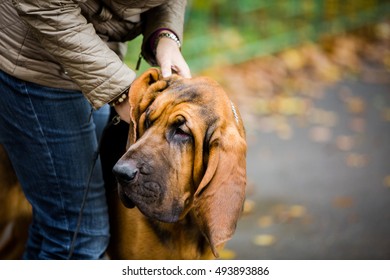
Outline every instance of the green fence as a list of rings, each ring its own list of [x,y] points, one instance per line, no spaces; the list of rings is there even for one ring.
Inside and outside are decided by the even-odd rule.
[[[217,64],[232,63],[238,63],[254,57],[276,52],[286,48],[296,46],[308,41],[315,41],[325,34],[336,34],[381,21],[390,15],[390,0],[272,0],[188,0],[188,9],[186,19],[183,53],[193,72],[198,71]],[[128,57],[131,65],[135,63],[137,55],[130,51]]]

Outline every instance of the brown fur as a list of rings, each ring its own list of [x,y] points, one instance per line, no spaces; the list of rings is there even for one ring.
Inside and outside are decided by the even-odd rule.
[[[3,147],[0,144],[0,259],[20,259],[23,252],[25,243],[28,235],[28,228],[31,221],[31,207],[30,205],[24,196],[9,159]]]
[[[119,195],[125,205],[138,207],[131,209],[124,208],[122,204],[115,203],[118,207],[116,213],[110,217],[120,220],[112,225],[112,245],[110,253],[113,258],[170,259],[208,259],[218,255],[218,251],[233,234],[244,202],[246,179],[245,163],[246,145],[242,121],[223,89],[215,82],[207,78],[184,79],[175,75],[167,79],[161,79],[158,69],[151,69],[134,82],[130,90],[131,119],[128,149],[114,168],[119,181]],[[126,180],[126,174],[130,174],[137,169],[137,176],[132,180]]]
[[[137,177],[130,182],[119,177],[118,192],[111,189],[107,192],[110,216],[111,238],[108,253],[112,259],[208,259],[218,256],[218,251],[233,234],[242,208],[245,195],[246,175],[245,159],[246,153],[245,135],[242,121],[223,89],[215,82],[207,78],[184,79],[175,75],[167,79],[162,79],[159,70],[151,69],[139,77],[132,85],[130,94],[131,118],[127,147],[118,149],[120,155],[124,154],[115,166],[114,171],[123,170],[130,167],[138,169]],[[8,159],[3,160],[5,154],[0,148],[0,211],[0,259],[19,257],[27,235],[26,228],[31,218],[31,210],[21,191]],[[111,149],[119,148],[111,145],[103,152],[109,155]],[[23,236],[15,236],[15,232],[24,232]],[[115,163],[118,157],[111,155]],[[113,139],[112,133],[106,137]],[[8,178],[3,174],[10,174]]]

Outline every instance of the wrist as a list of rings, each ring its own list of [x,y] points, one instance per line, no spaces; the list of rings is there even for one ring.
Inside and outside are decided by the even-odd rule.
[[[110,106],[114,107],[124,102],[128,97],[129,88],[124,91],[117,97],[111,101],[109,103]]]
[[[160,40],[164,38],[169,39],[175,42],[179,49],[181,48],[181,44],[180,40],[176,34],[167,29],[160,30],[162,31],[157,32],[152,43],[152,49],[154,54],[156,54],[157,47],[159,43]]]

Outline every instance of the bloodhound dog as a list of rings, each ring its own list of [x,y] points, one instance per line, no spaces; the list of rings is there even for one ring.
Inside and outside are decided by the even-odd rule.
[[[233,234],[244,203],[246,182],[246,145],[244,127],[239,113],[222,88],[214,81],[204,77],[185,79],[175,75],[163,80],[159,70],[152,68],[139,77],[132,85],[129,100],[131,107],[131,123],[108,126],[103,136],[100,151],[109,207],[111,236],[108,254],[111,259],[207,259],[218,257],[218,251]],[[27,228],[31,219],[31,209],[22,192],[6,154],[0,145],[0,259],[20,258],[27,236]]]
[[[187,79],[174,75],[166,79],[161,78],[159,70],[152,68],[139,77],[132,85],[130,90],[131,120],[126,151],[114,166],[113,171],[118,183],[118,195],[110,195],[111,242],[109,250],[110,257],[114,259],[207,259],[218,257],[218,250],[232,237],[244,203],[246,182],[246,144],[244,127],[239,113],[222,88],[214,81],[205,77]],[[122,203],[117,202],[118,197]]]

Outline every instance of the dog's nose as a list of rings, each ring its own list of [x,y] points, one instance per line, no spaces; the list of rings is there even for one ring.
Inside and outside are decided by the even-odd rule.
[[[115,166],[114,165],[113,172],[115,176],[119,182],[128,183],[132,182],[136,177],[138,173],[138,168],[129,164],[119,163],[119,161]]]

